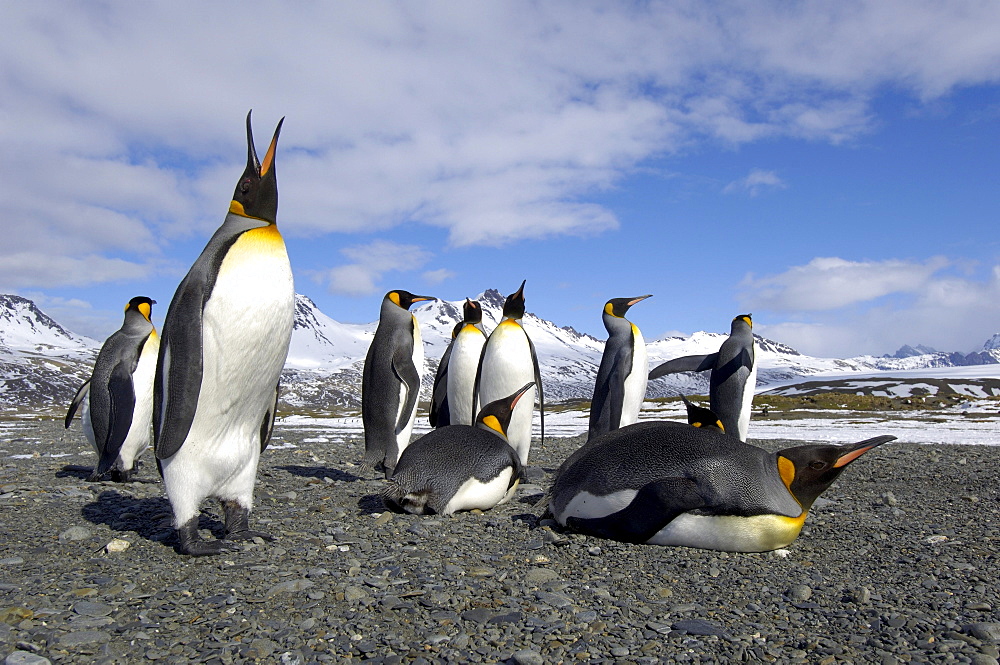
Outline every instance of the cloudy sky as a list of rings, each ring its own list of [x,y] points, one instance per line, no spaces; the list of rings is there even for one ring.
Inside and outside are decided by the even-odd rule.
[[[154,321],[161,321],[175,287],[223,217],[246,160],[244,117],[251,107],[261,154],[279,118],[286,117],[276,160],[280,194],[278,222],[287,242],[298,289],[341,322],[374,321],[382,294],[395,287],[454,301],[492,287],[509,294],[524,278],[529,311],[603,337],[600,312],[607,298],[654,293],[629,316],[650,339],[675,331],[726,330],[733,315],[752,311],[758,332],[814,355],[839,356],[891,352],[904,343],[971,352],[1000,328],[1000,38],[1000,4],[993,2],[556,2],[128,3],[1,3],[0,55],[0,191],[6,228],[0,248],[0,292],[24,294],[73,331],[102,339],[120,325],[122,307],[134,294],[155,297]]]

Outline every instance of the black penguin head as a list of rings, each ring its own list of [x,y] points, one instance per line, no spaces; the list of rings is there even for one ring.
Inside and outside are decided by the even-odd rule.
[[[463,307],[463,324],[476,324],[481,323],[483,314],[481,306],[478,301],[473,301],[467,298]]]
[[[480,411],[477,418],[477,424],[494,432],[507,439],[506,433],[514,408],[519,400],[530,388],[534,386],[534,382],[529,382],[513,394],[509,396],[492,402],[483,407]]]
[[[682,396],[682,399],[686,407],[688,423],[693,426],[705,429],[716,429],[721,432],[725,432],[722,422],[714,412],[707,408],[693,404],[686,397]]]
[[[139,296],[131,298],[125,308],[126,319],[130,311],[138,312],[140,314],[148,321],[150,321],[152,304],[156,304],[156,301],[144,296]]]
[[[277,183],[274,162],[277,141],[284,118],[279,121],[262,164],[258,159],[254,144],[251,123],[251,110],[246,117],[248,152],[247,166],[235,190],[229,211],[238,215],[262,220],[272,224],[276,222],[278,200]]]
[[[783,482],[805,511],[809,509],[817,497],[831,485],[847,466],[867,451],[889,441],[895,440],[896,436],[880,436],[857,443],[840,446],[836,445],[805,445],[786,449],[776,453],[779,474]]]
[[[435,297],[415,295],[409,292],[402,290],[389,291],[385,297],[396,305],[405,310],[409,309],[411,305],[417,302],[432,300],[436,300]]]
[[[503,314],[504,318],[517,319],[521,319],[525,313],[525,301],[523,292],[526,280],[524,280],[518,290],[507,297],[504,303]]]
[[[746,325],[752,330],[752,314],[742,314],[735,317],[732,322],[731,327],[732,332],[737,331],[742,325]]]
[[[639,302],[653,296],[650,294],[631,298],[615,298],[608,301],[605,305],[604,312],[612,316],[620,318],[624,317],[629,308]]]

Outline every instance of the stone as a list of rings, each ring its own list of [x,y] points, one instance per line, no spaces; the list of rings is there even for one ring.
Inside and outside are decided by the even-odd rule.
[[[518,665],[545,665],[545,660],[539,652],[529,649],[523,649],[513,653],[512,656],[513,661]]]
[[[1000,644],[1000,623],[990,622],[971,623],[965,631],[970,635],[984,642],[992,644]]]
[[[307,579],[295,579],[279,583],[271,587],[266,594],[269,597],[283,593],[289,593],[301,591],[311,588],[315,586],[315,582]]]
[[[76,541],[88,539],[92,536],[92,532],[88,528],[81,526],[74,526],[65,530],[59,534],[58,538],[60,542]]]
[[[553,570],[545,568],[535,567],[531,567],[524,576],[524,581],[528,584],[537,585],[552,581],[559,579],[559,574]]]
[[[92,617],[106,617],[113,611],[113,607],[103,603],[98,603],[86,601],[82,601],[73,605],[73,611],[81,616]]]
[[[85,630],[81,631],[75,631],[61,635],[58,639],[58,646],[68,649],[83,646],[88,646],[107,643],[111,640],[110,634],[104,631]]]
[[[44,657],[27,651],[17,650],[10,653],[4,661],[4,665],[51,665],[51,661]]]

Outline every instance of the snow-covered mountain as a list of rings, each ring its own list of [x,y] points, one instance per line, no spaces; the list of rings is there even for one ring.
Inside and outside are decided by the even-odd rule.
[[[77,386],[88,377],[101,342],[72,334],[38,309],[31,301],[15,296],[0,295],[0,401],[6,407],[45,407],[60,411],[70,400]],[[321,312],[307,296],[297,295],[294,327],[288,359],[283,375],[281,400],[289,407],[321,413],[360,407],[362,364],[378,322],[345,325]],[[828,376],[834,376],[1000,362],[1000,332],[985,343],[983,351],[970,354],[922,353],[900,357],[817,358],[803,355],[785,344],[757,336],[758,389]],[[522,322],[534,344],[539,357],[547,402],[590,398],[605,341],[556,324],[529,312]],[[425,346],[424,389],[427,398],[438,362],[448,345],[455,323],[461,319],[463,301],[430,301],[413,308]],[[650,368],[673,358],[716,352],[728,333],[698,332],[686,337],[666,337],[647,341]],[[707,393],[709,373],[683,373],[651,381],[647,393],[650,397]],[[490,288],[478,297],[483,309],[483,323],[488,333],[501,320],[504,295]],[[525,294],[529,308],[532,294]]]
[[[97,341],[71,333],[45,314],[30,300],[14,295],[0,294],[0,404],[6,408],[67,404],[81,383],[88,378],[100,347]]]

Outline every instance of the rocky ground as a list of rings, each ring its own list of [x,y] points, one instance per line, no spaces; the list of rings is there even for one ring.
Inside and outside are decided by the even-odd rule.
[[[997,663],[1000,634],[1000,451],[998,447],[886,445],[866,455],[844,473],[811,513],[801,537],[786,550],[763,554],[735,554],[617,543],[579,536],[540,523],[537,502],[560,461],[580,444],[580,439],[551,440],[533,448],[529,483],[510,504],[482,514],[461,514],[452,518],[407,516],[385,512],[377,495],[383,481],[359,477],[360,442],[309,439],[304,432],[279,426],[274,443],[262,459],[252,525],[278,536],[275,543],[249,543],[220,557],[196,559],[176,555],[167,504],[148,452],[140,477],[153,482],[123,485],[87,482],[84,467],[94,463],[77,425],[67,433],[58,421],[34,419],[0,426],[0,655],[9,663],[207,662],[212,663],[407,662],[620,663],[760,661],[790,663],[882,662]],[[219,511],[207,505],[201,524],[206,531],[220,531]]]

